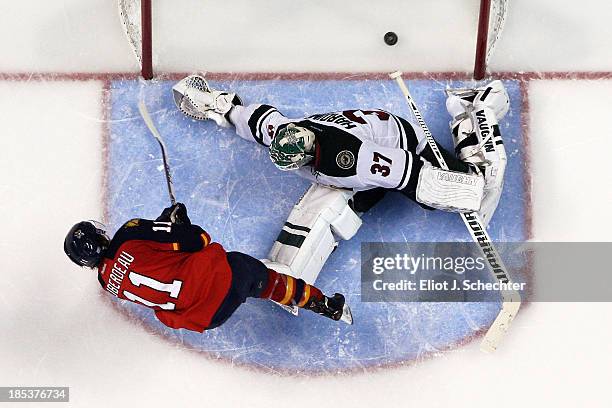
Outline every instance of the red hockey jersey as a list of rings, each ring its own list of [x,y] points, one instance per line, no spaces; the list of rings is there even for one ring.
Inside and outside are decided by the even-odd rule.
[[[172,328],[184,328],[200,332],[207,328],[230,288],[232,273],[226,257],[226,252],[220,244],[210,242],[210,237],[200,226],[189,224],[178,224],[140,219],[133,219],[124,224],[114,236],[98,269],[98,278],[103,288],[119,298],[128,300],[153,308],[159,321]]]

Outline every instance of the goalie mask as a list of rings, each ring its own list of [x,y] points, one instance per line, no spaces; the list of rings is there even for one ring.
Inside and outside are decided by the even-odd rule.
[[[271,160],[279,169],[284,171],[291,170],[296,170],[310,162],[314,157],[314,150],[315,136],[313,132],[303,127],[300,127],[290,123],[288,126],[280,130],[273,140],[269,148],[269,152]]]
[[[104,225],[96,221],[83,221],[74,225],[68,233],[65,239],[64,246],[64,250],[67,256],[75,263],[80,266],[85,266],[91,268],[97,267],[101,261],[104,251],[108,248],[110,241],[106,233]]]

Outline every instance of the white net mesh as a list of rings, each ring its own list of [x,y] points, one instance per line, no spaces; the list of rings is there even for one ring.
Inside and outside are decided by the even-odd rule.
[[[151,65],[151,59],[156,60],[155,55],[150,56],[145,52],[145,57],[150,61],[143,61],[143,34],[141,14],[141,0],[117,0],[118,10],[126,37],[134,54],[137,58],[139,65],[143,68],[143,62]],[[499,41],[507,17],[509,0],[491,0],[490,4],[489,25],[488,30],[486,55],[484,64],[488,65],[490,59]]]
[[[139,64],[142,64],[142,38],[141,15],[141,8],[140,1],[136,0],[118,0],[118,10],[124,29],[126,35],[131,47],[139,62]]]
[[[491,7],[489,19],[489,25],[487,47],[486,62],[488,63],[490,58],[501,35],[507,16],[509,0],[491,0]]]

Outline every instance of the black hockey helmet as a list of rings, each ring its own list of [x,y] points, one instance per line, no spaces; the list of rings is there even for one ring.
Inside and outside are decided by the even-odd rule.
[[[64,244],[64,250],[66,254],[72,261],[78,265],[93,268],[98,266],[105,250],[108,248],[110,241],[106,233],[104,225],[95,221],[83,221],[74,225],[67,234]]]

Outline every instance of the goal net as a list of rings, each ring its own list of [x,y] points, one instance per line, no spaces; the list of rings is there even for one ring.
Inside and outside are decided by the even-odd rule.
[[[138,61],[141,68],[141,74],[144,79],[152,79],[153,75],[152,46],[152,23],[151,0],[118,0],[118,11],[128,41]]]
[[[119,15],[127,38],[141,68],[141,74],[146,79],[151,79],[153,75],[152,30],[152,0],[118,0]],[[475,79],[481,79],[485,77],[488,64],[502,33],[507,16],[509,0],[480,0],[480,11],[478,17],[478,27],[477,31],[475,59],[473,75]],[[405,24],[410,24],[408,19]]]
[[[474,78],[479,80],[484,78],[486,74],[486,70],[490,60],[491,56],[500,37],[506,20],[508,9],[508,0],[481,0],[478,31],[474,72]]]

